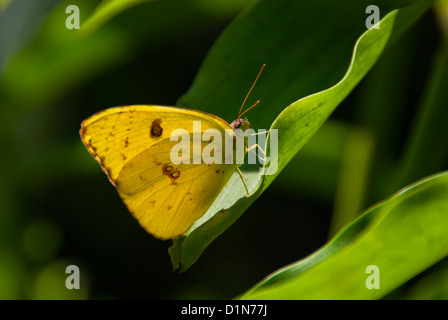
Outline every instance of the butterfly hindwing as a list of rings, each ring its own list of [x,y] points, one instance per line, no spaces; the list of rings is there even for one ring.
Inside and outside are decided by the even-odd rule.
[[[130,211],[144,229],[157,238],[168,239],[182,235],[192,226],[194,222],[204,214],[224,187],[236,169],[236,165],[212,163],[208,165],[204,163],[193,164],[193,156],[190,156],[190,163],[173,164],[170,155],[170,151],[177,142],[165,139],[152,146],[129,161],[122,169],[117,180],[117,190]],[[201,151],[208,143],[201,142]],[[141,163],[147,164],[143,167]]]

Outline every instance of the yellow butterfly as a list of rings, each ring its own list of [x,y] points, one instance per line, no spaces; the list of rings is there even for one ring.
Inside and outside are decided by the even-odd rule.
[[[133,216],[146,231],[155,237],[164,240],[171,239],[182,235],[207,211],[237,169],[248,192],[245,181],[238,164],[194,163],[194,162],[175,164],[171,162],[170,151],[179,142],[170,140],[171,133],[178,128],[184,128],[189,134],[194,134],[193,121],[200,121],[202,132],[211,129],[218,130],[224,138],[226,129],[240,129],[244,131],[252,126],[247,119],[240,116],[257,105],[259,101],[242,113],[242,108],[265,66],[263,64],[239,111],[237,119],[230,124],[218,117],[204,112],[177,107],[145,105],[126,106],[107,109],[92,116],[82,122],[80,132],[81,139],[88,150],[99,163],[111,182],[116,188],[120,196]],[[201,142],[201,150],[205,148],[208,142]]]

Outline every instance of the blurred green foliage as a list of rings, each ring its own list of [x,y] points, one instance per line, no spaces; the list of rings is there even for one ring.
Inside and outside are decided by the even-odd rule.
[[[112,186],[82,145],[78,133],[80,121],[99,110],[118,105],[141,104],[175,105],[178,98],[187,92],[194,94],[195,86],[190,87],[208,51],[221,33],[238,14],[247,12],[255,5],[252,1],[195,0],[132,1],[132,6],[101,18],[101,1],[77,0],[81,15],[81,31],[67,30],[65,9],[72,1],[44,0],[0,1],[0,203],[0,299],[81,299],[122,298],[203,299],[232,298],[245,291],[273,271],[308,255],[326,243],[329,233],[333,234],[353,217],[340,218],[338,213],[353,205],[337,198],[355,188],[364,190],[355,198],[359,212],[415,180],[448,168],[447,141],[447,71],[448,51],[446,30],[442,27],[446,12],[443,5],[429,11],[401,38],[383,54],[377,64],[263,194],[232,227],[215,240],[191,269],[183,274],[172,273],[166,249],[170,245],[154,239],[144,232],[127,211]],[[386,298],[448,298],[446,288],[447,262],[446,258],[389,294]],[[260,121],[256,126],[267,127],[285,105],[279,101],[293,102],[285,94],[271,99],[252,116]],[[195,109],[203,108],[228,120],[239,105],[226,105],[228,101],[209,92]],[[249,80],[258,69],[260,57],[255,49],[243,59],[254,60],[242,70],[225,70],[225,65],[216,65],[215,76],[233,73]],[[337,74],[321,65],[315,80],[330,85],[341,78],[350,60],[342,59]],[[81,272],[81,290],[67,290],[65,268],[71,264],[79,265]],[[371,155],[366,158],[357,179],[347,178],[347,161],[366,156],[366,152]],[[344,17],[334,16],[336,24],[339,18],[364,21],[366,14],[353,9]],[[271,76],[294,80],[294,73],[281,68]],[[318,10],[312,14],[297,11],[296,16],[318,21],[322,13]],[[248,88],[239,86],[238,92],[227,92],[231,100],[238,101]],[[276,53],[267,37],[261,45]],[[354,41],[347,43],[347,59],[351,54]],[[303,30],[306,35],[313,39],[313,30]],[[305,85],[298,98],[309,93]],[[324,41],[336,41],[337,34]]]

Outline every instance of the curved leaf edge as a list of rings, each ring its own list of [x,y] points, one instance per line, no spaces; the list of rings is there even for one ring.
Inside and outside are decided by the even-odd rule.
[[[277,117],[269,129],[278,129],[284,123],[288,124],[290,118],[288,114],[299,109],[304,117],[319,111],[324,104],[321,100],[331,101],[332,106],[322,114],[320,119],[311,126],[307,122],[308,133],[305,139],[299,136],[299,141],[294,141],[290,143],[295,150],[286,162],[282,158],[282,164],[274,175],[264,175],[270,166],[262,166],[264,171],[257,186],[249,196],[238,198],[231,207],[219,210],[206,221],[201,224],[195,224],[183,235],[172,240],[173,244],[168,250],[170,255],[174,271],[183,272],[193,265],[208,245],[240,217],[245,211],[264,191],[292,158],[317,131],[336,108],[367,73],[375,63],[389,42],[391,34],[395,31],[392,38],[396,39],[425,12],[433,1],[429,0],[423,0],[410,6],[393,10],[381,19],[378,23],[380,27],[379,29],[372,28],[364,32],[355,43],[349,67],[342,79],[333,86],[329,88],[307,96],[300,99],[286,107]],[[376,56],[368,67],[358,70],[356,68],[357,59],[360,59],[359,49],[366,42],[376,37],[379,32],[378,40],[365,45],[376,50]],[[394,23],[398,13],[409,13],[412,19],[407,20],[396,31]],[[268,136],[264,150],[269,150],[270,144],[270,134]],[[330,99],[336,95],[338,90],[343,91],[336,101]],[[351,76],[355,77],[353,81],[345,86]],[[377,45],[380,40],[380,46]]]
[[[252,299],[251,295],[269,289],[274,288],[294,279],[300,277],[304,276],[306,271],[322,263],[344,249],[360,241],[379,225],[392,211],[392,209],[406,199],[410,198],[418,193],[439,183],[446,183],[448,180],[448,171],[444,171],[421,179],[406,187],[398,191],[389,197],[365,210],[363,214],[353,222],[345,227],[324,246],[305,258],[284,267],[274,272],[261,281],[238,298],[239,299]]]

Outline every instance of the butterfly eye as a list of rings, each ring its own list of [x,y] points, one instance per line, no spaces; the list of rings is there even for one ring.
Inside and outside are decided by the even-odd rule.
[[[171,177],[174,178],[178,178],[180,174],[180,172],[179,171],[175,171],[171,173]]]

